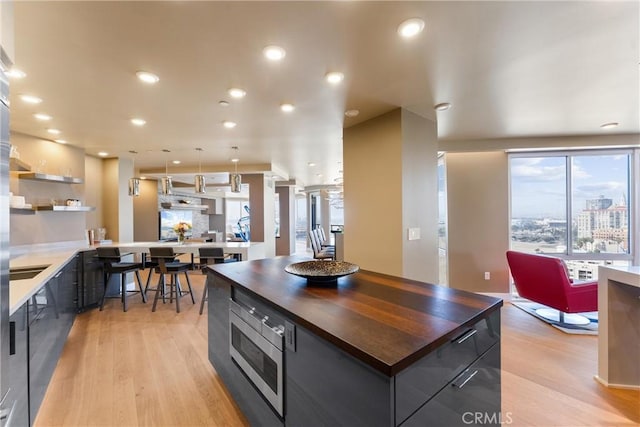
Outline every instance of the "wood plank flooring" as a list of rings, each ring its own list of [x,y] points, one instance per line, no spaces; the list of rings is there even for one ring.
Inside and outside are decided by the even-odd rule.
[[[123,313],[119,300],[108,300],[103,312],[94,310],[78,315],[35,422],[35,426],[246,426],[247,422],[208,361],[207,348],[207,316],[197,314],[205,277],[193,271],[191,276],[197,298],[195,306],[186,298],[182,299],[180,315],[175,312],[175,305],[159,305],[157,312],[151,313],[151,304],[142,304],[138,295],[130,297],[129,312]],[[507,303],[502,311],[503,423],[518,426],[640,426],[640,393],[635,391],[613,390],[601,386],[593,378],[597,368],[597,338],[593,336],[568,335],[549,326]]]

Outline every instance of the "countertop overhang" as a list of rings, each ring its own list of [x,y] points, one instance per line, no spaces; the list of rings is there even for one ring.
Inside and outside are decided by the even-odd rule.
[[[339,278],[337,286],[308,286],[306,279],[285,273],[284,267],[291,263],[308,260],[308,258],[294,257],[278,257],[240,263],[210,265],[208,269],[216,276],[222,277],[280,311],[299,324],[387,376],[393,376],[443,344],[459,336],[475,323],[501,307],[503,303],[501,299],[426,283],[363,270],[349,276]]]

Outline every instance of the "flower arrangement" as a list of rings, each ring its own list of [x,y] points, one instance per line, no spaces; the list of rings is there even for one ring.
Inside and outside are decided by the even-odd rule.
[[[182,221],[173,226],[173,231],[177,234],[179,242],[183,242],[185,237],[185,234],[187,231],[192,229],[192,225],[189,223]]]

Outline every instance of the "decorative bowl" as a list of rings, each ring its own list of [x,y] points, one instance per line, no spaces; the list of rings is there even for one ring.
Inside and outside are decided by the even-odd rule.
[[[305,278],[307,279],[308,284],[315,284],[330,285],[337,284],[337,278],[352,274],[359,270],[359,266],[348,262],[338,261],[330,261],[318,260],[316,261],[307,261],[290,264],[285,267],[285,271],[290,274]]]

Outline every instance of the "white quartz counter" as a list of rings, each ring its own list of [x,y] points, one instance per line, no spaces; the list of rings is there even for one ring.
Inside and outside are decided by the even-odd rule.
[[[48,265],[48,267],[31,279],[16,280],[10,281],[10,316],[36,293],[49,280],[59,271],[80,251],[90,250],[93,248],[82,242],[65,242],[63,243],[29,245],[14,247],[11,248],[10,262],[10,268],[31,267]]]

